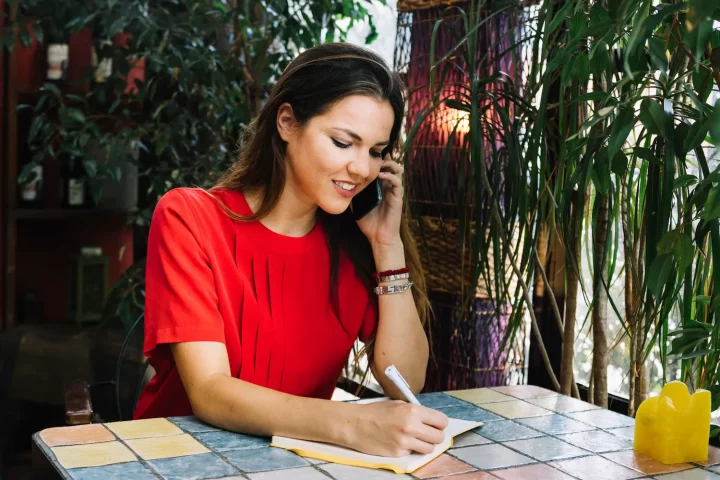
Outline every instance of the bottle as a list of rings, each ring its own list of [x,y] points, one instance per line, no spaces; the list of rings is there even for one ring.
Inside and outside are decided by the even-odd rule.
[[[69,208],[83,208],[87,206],[87,181],[81,158],[69,156],[64,166],[63,183],[64,205]]]
[[[47,68],[46,79],[54,83],[65,83],[67,76],[67,70],[69,58],[69,46],[67,41],[60,32],[50,32],[48,41],[47,58]]]
[[[25,184],[21,185],[20,194],[21,206],[26,207],[38,206],[42,199],[43,171],[43,167],[40,163],[33,167],[31,176]]]

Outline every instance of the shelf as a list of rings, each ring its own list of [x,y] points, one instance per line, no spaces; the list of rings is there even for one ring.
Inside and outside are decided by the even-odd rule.
[[[122,209],[82,208],[84,209],[64,209],[58,208],[52,209],[34,208],[16,208],[14,211],[16,219],[39,220],[45,219],[52,220],[59,220],[71,218],[75,218],[99,216],[118,216],[127,215],[130,211]]]

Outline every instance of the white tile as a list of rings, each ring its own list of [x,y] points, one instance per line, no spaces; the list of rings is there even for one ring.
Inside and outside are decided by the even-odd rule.
[[[303,467],[303,468],[257,473],[248,475],[251,480],[284,480],[290,478],[293,480],[328,480],[328,478],[322,473],[311,467]]]

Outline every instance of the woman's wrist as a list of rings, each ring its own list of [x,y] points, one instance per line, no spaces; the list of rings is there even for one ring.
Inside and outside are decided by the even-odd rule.
[[[382,271],[395,270],[406,267],[404,245],[399,239],[398,241],[390,244],[371,244],[376,268],[378,272]]]

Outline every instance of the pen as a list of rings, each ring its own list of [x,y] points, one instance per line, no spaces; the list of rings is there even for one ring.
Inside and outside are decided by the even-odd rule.
[[[406,398],[408,402],[418,405],[421,405],[410,389],[408,384],[394,365],[390,365],[385,371],[386,376],[396,385],[401,392]]]

